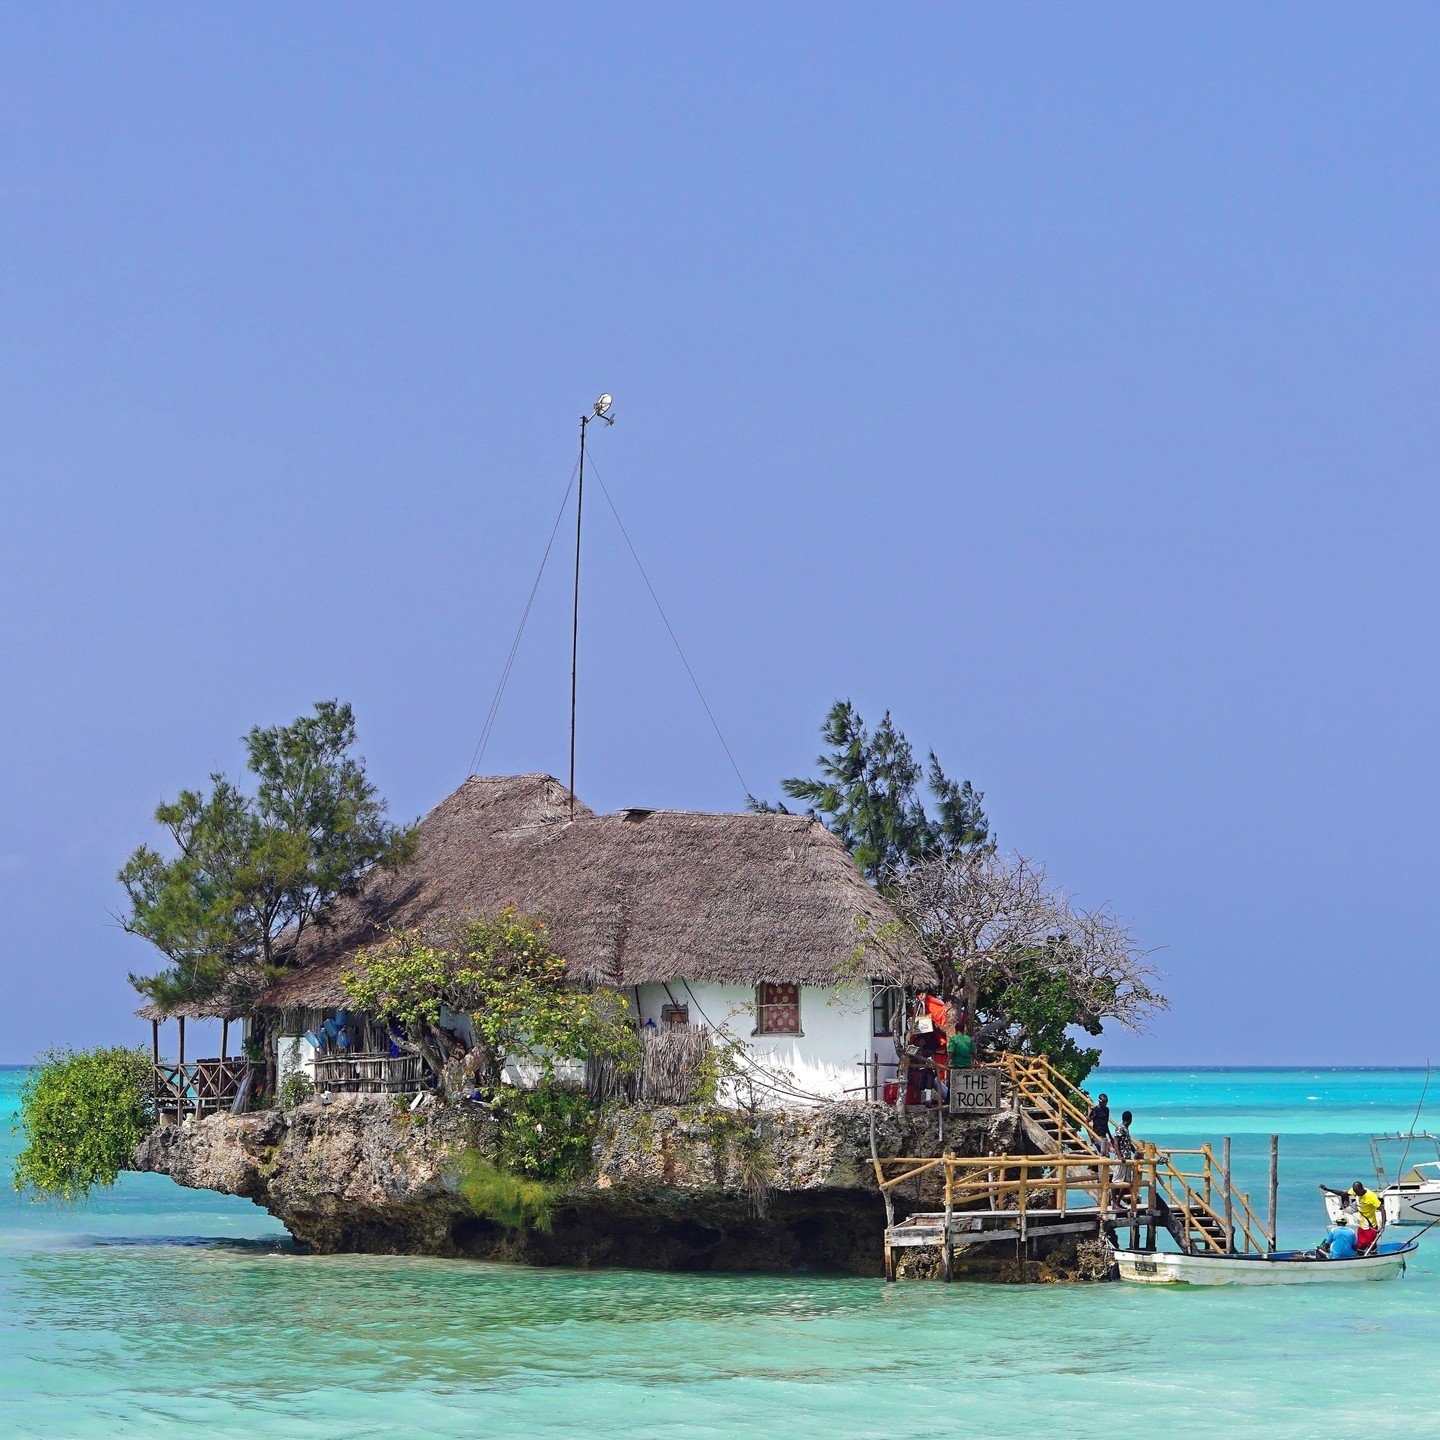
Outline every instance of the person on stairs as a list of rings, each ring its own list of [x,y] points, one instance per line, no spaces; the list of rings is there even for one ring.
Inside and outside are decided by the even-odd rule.
[[[1111,1152],[1110,1113],[1107,1093],[1101,1093],[1095,1103],[1085,1117],[1085,1123],[1094,1141],[1097,1152],[1102,1156],[1109,1156]]]

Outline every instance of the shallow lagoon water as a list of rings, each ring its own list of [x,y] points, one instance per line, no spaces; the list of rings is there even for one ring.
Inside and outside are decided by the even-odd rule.
[[[994,1436],[1131,1433],[1184,1437],[1422,1436],[1440,1431],[1440,1227],[1405,1277],[1394,1284],[1202,1291],[1106,1286],[899,1285],[824,1275],[735,1276],[541,1270],[453,1261],[300,1255],[266,1213],[245,1201],[182,1190],[160,1177],[130,1176],[85,1207],[36,1206],[5,1191],[0,1210],[0,1434],[30,1437],[349,1437],[613,1435],[735,1438],[780,1430],[791,1440],[949,1432]],[[1282,1133],[1281,1242],[1312,1243],[1324,1226],[1316,1186],[1368,1175],[1368,1133],[1408,1127],[1424,1076],[1414,1071],[1299,1070],[1111,1071],[1096,1079],[1117,1109],[1135,1109],[1137,1135],[1184,1146],[1233,1134],[1237,1174],[1262,1209],[1268,1133]],[[8,1178],[18,1071],[0,1071],[0,1148]],[[1440,1092],[1420,1122],[1440,1127]]]

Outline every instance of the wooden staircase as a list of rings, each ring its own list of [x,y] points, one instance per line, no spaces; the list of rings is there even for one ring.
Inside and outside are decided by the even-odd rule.
[[[1234,1254],[1243,1252],[1262,1253],[1269,1248],[1246,1194],[1235,1188],[1207,1145],[1195,1150],[1164,1150],[1142,1142],[1140,1146],[1147,1169],[1152,1166],[1156,1204],[1162,1207],[1163,1222],[1184,1253]],[[1046,1058],[1001,1051],[986,1059],[1005,1072],[1024,1133],[1042,1154],[1076,1158],[1095,1155],[1095,1147],[1085,1122],[1091,1098],[1052,1067]],[[1186,1169],[1183,1160],[1194,1156],[1200,1168]]]

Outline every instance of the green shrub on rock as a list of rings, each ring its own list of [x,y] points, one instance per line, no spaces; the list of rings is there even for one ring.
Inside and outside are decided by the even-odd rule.
[[[300,1071],[289,1074],[279,1089],[279,1098],[282,1108],[291,1109],[312,1099],[315,1094],[315,1085],[307,1073]]]
[[[529,1090],[503,1089],[491,1104],[499,1127],[499,1158],[503,1169],[531,1179],[561,1184],[577,1179],[589,1171],[596,1126],[596,1106],[580,1088],[557,1084],[543,1084]]]

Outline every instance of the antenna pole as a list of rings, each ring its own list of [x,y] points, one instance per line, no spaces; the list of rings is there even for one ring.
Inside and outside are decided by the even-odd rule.
[[[573,822],[575,809],[575,749],[577,694],[579,599],[580,587],[581,531],[583,510],[584,466],[586,433],[589,416],[582,416],[580,423],[580,446],[576,525],[575,564],[572,621],[572,676],[570,705],[569,782],[569,818]]]

